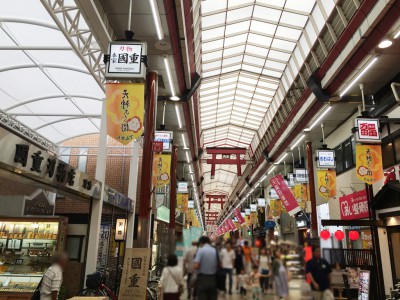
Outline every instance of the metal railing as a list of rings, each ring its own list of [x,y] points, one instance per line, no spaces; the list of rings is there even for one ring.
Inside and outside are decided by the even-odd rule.
[[[359,267],[365,269],[371,269],[373,265],[373,257],[372,250],[360,249],[323,249],[323,257],[332,265],[336,265],[337,263],[342,267]]]

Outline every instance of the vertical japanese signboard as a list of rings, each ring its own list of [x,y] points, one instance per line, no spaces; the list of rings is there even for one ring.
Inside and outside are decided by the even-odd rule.
[[[356,118],[355,121],[356,130],[355,137],[355,142],[370,143],[380,143],[381,139],[380,134],[379,121],[378,119],[360,118]]]
[[[382,154],[380,145],[356,145],[356,174],[358,179],[368,184],[372,184],[384,177],[382,161]]]
[[[234,214],[240,224],[246,223],[245,222],[244,217],[242,215],[239,209],[235,209],[234,212]]]
[[[326,149],[316,150],[317,167],[320,168],[335,168],[336,166],[335,154],[335,150]]]
[[[317,173],[317,182],[318,194],[326,199],[336,196],[336,171],[334,170],[318,170]]]
[[[125,145],[135,140],[142,135],[143,131],[144,105],[144,83],[106,83],[106,102],[107,124],[107,134],[119,142]]]
[[[289,188],[286,184],[282,175],[278,174],[270,180],[271,185],[273,186],[282,202],[283,205],[290,216],[292,216],[298,212],[302,210],[301,209],[295,198]]]
[[[182,213],[186,211],[187,211],[188,207],[188,194],[177,194],[176,197],[177,197],[176,210]]]
[[[170,183],[170,175],[171,155],[169,154],[154,154],[153,163],[153,186],[156,188],[161,188]]]
[[[118,299],[122,300],[141,299],[146,299],[147,284],[148,276],[148,268],[150,260],[150,248],[127,248],[125,252],[125,256]]]
[[[307,200],[308,199],[307,186],[308,185],[302,184],[298,184],[294,186],[293,191],[294,196],[299,205],[302,209],[305,209]]]
[[[281,202],[280,200],[270,200],[270,212],[273,217],[278,217],[280,216],[282,211]]]
[[[369,218],[369,212],[367,195],[365,189],[360,191],[356,192],[339,198],[340,210],[341,220],[349,220],[365,218]]]

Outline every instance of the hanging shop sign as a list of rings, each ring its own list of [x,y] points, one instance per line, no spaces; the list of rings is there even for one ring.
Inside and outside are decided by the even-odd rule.
[[[179,183],[178,181],[177,188],[177,193],[188,193],[188,183],[185,181],[180,181]]]
[[[153,142],[153,152],[158,153],[162,153],[163,151],[163,144],[162,142],[154,141]]]
[[[239,224],[241,224],[245,223],[244,217],[242,215],[239,209],[235,209],[233,212],[235,216],[238,221]]]
[[[24,211],[23,215],[50,215],[52,216],[54,212],[55,205],[50,203],[49,200],[43,190],[40,190],[40,192],[35,194],[33,197],[24,197]]]
[[[273,217],[279,217],[281,215],[282,209],[282,205],[280,200],[270,200],[270,212]]]
[[[107,125],[107,134],[117,141],[125,145],[135,140],[141,136],[143,132],[144,106],[144,83],[106,83],[106,103]]]
[[[302,210],[301,209],[292,193],[289,188],[285,183],[282,175],[278,174],[270,180],[271,185],[274,187],[283,205],[290,216],[292,216],[298,212]]]
[[[264,228],[268,229],[272,229],[275,228],[276,224],[276,222],[272,220],[267,220],[269,221],[264,222]]]
[[[134,201],[128,197],[121,193],[107,186],[104,186],[104,191],[105,193],[104,198],[104,202],[105,202],[114,206],[130,212],[134,211]]]
[[[303,212],[300,212],[296,217],[296,225],[298,229],[303,229],[308,227],[310,215]]]
[[[379,119],[361,118],[356,118],[355,121],[355,140],[356,142],[365,143],[381,143],[380,128]]]
[[[115,233],[115,241],[124,241],[126,238],[126,219],[118,219],[116,220]]]
[[[145,299],[146,297],[147,286],[148,276],[148,268],[150,261],[150,248],[126,248],[125,251],[124,264],[122,273],[118,299],[124,300],[139,299]]]
[[[228,218],[226,222],[229,229],[229,231],[235,231],[236,229],[236,227],[231,218]]]
[[[335,150],[323,149],[316,151],[317,168],[328,168],[326,169],[334,168],[336,167],[335,152]]]
[[[361,235],[362,249],[368,249],[368,250],[372,249],[373,245],[372,244],[372,239],[371,230],[362,230],[360,231]]]
[[[380,145],[361,145],[357,144],[356,147],[356,174],[358,179],[368,184],[372,184],[379,180],[383,179],[384,175],[382,161],[382,154]]]
[[[9,132],[0,126],[0,167],[19,174],[24,177],[28,177],[37,180],[37,188],[42,188],[56,192],[61,191],[88,197],[99,199],[101,195],[102,183],[76,168],[66,163],[57,157],[42,149]]]
[[[250,211],[253,212],[257,212],[257,204],[250,204]]]
[[[258,198],[258,201],[257,206],[260,207],[264,207],[266,206],[266,202],[265,198]]]
[[[295,178],[294,173],[288,173],[287,176],[288,186],[291,187],[295,186]]]
[[[194,209],[194,201],[192,200],[188,200],[188,209]]]
[[[336,171],[334,170],[318,170],[317,173],[317,182],[318,194],[324,198],[326,199],[330,199],[332,197],[336,196]]]
[[[170,183],[170,173],[171,159],[171,155],[169,154],[154,154],[153,163],[153,186],[156,188],[161,188]]]
[[[303,184],[298,184],[293,187],[293,193],[296,200],[301,208],[304,209],[306,208],[307,200],[308,200],[307,185]]]
[[[257,212],[251,212],[250,217],[250,221],[252,225],[254,225],[258,224],[258,217]]]
[[[370,271],[366,270],[360,270],[359,277],[359,282],[358,299],[361,300],[367,300],[369,299],[370,291]]]
[[[298,183],[308,183],[308,173],[306,169],[300,168],[302,169],[294,169],[295,182]]]
[[[270,199],[279,199],[279,195],[277,194],[275,189],[271,187],[270,189],[269,196]]]
[[[162,221],[166,223],[169,223],[170,221],[170,209],[167,207],[163,205],[157,209],[157,212],[156,217],[158,221]]]
[[[154,137],[154,141],[158,142],[162,142],[163,146],[162,152],[170,153],[172,150],[173,131],[156,131]]]
[[[143,42],[117,42],[109,43],[109,55],[106,60],[106,71],[105,76],[107,79],[126,78],[130,79],[135,78],[139,78],[144,79],[146,74],[147,50],[147,43]]]
[[[176,210],[182,213],[186,211],[187,211],[188,207],[188,194],[177,194],[176,196],[177,200],[176,205]]]
[[[369,212],[367,195],[365,189],[360,191],[356,192],[339,198],[340,211],[341,219],[344,220],[349,220],[367,218],[369,217]]]
[[[250,215],[251,211],[250,208],[246,208],[245,210],[245,214],[246,216]]]

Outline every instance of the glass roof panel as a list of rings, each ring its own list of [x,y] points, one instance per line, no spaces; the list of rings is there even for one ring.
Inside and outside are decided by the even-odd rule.
[[[235,46],[227,48],[224,49],[223,53],[224,57],[229,56],[240,53],[243,53],[245,49],[246,46],[244,45],[238,45],[240,46]]]
[[[247,33],[243,33],[245,34],[242,34],[226,38],[224,40],[225,41],[224,46],[227,47],[240,44],[244,44],[246,42],[248,34]],[[221,41],[222,43],[223,41],[223,40]]]
[[[279,22],[281,15],[282,12],[280,10],[268,8],[266,7],[255,5],[254,10],[253,16],[256,18],[258,18],[266,20],[266,21]]]
[[[203,17],[202,20],[202,24],[203,28],[206,28],[224,24],[226,19],[226,13],[218,13],[220,14],[215,14]]]
[[[226,28],[225,34],[228,35],[236,34],[239,33],[244,32],[248,32],[250,25],[250,21],[241,21],[243,22],[239,22],[229,25],[227,25]]]
[[[270,46],[272,42],[272,38],[270,37],[265,36],[258,34],[250,33],[248,37],[248,42],[251,43],[258,44],[263,47],[270,47]]]
[[[285,39],[299,39],[300,36],[302,32],[300,31],[302,30],[293,29],[288,27],[282,26],[278,26],[276,32],[276,36]]]
[[[252,15],[253,10],[253,6],[251,5],[245,7],[237,9],[228,10],[227,15],[227,22],[229,22],[246,19],[250,19]]]
[[[224,36],[225,28],[224,26],[220,27],[219,27],[207,30],[203,30],[202,33],[202,40],[205,41],[214,39],[219,37],[223,37]]]
[[[305,27],[308,17],[306,16],[293,13],[289,12],[283,12],[280,20],[282,23],[295,26]]]
[[[275,32],[277,26],[272,24],[267,23],[255,20],[252,20],[250,29],[252,30],[250,31],[264,33],[269,35],[273,35]]]

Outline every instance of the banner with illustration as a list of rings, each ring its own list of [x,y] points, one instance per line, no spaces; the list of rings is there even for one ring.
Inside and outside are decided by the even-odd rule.
[[[300,211],[301,211],[301,209],[294,196],[289,188],[285,182],[284,177],[280,174],[277,175],[270,179],[270,184],[272,185],[276,192],[282,202],[282,207],[285,207],[286,210],[291,217]]]
[[[153,173],[152,177],[153,181],[153,186],[156,188],[161,188],[170,183],[170,173],[171,159],[171,155],[169,154],[154,154],[153,163]]]
[[[281,201],[278,199],[276,200],[270,200],[270,212],[273,217],[279,217],[281,215],[282,209]]]
[[[146,299],[146,292],[148,276],[148,268],[150,261],[150,248],[127,248],[125,251],[124,263],[122,273],[118,299],[124,300],[137,299]]]
[[[106,83],[106,104],[107,126],[107,134],[114,139],[125,145],[135,140],[142,135],[143,131],[144,107],[144,83]]]
[[[324,198],[326,199],[330,199],[332,197],[336,196],[336,170],[318,170],[317,173],[317,182],[318,194]]]
[[[358,179],[368,184],[372,184],[384,177],[382,161],[382,154],[380,145],[356,145],[356,174]]]
[[[245,221],[245,220],[242,215],[239,209],[238,208],[234,210],[234,214],[236,218],[240,224],[240,225],[246,222]]]
[[[306,203],[308,199],[307,185],[305,184],[296,184],[292,189],[294,196],[300,207],[304,210],[306,207]]]
[[[177,210],[182,213],[188,210],[188,199],[189,195],[187,194],[177,194],[176,197],[177,198],[176,209]]]
[[[257,212],[251,212],[250,215],[251,224],[254,225],[258,224],[258,216]]]

